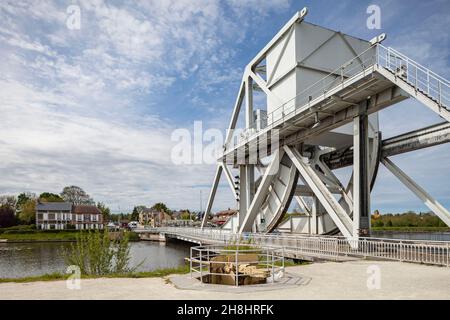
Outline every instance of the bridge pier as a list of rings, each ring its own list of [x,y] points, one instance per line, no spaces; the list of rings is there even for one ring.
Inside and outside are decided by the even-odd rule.
[[[370,236],[370,187],[369,170],[370,166],[369,161],[369,126],[367,110],[368,99],[365,104],[360,106],[360,112],[358,116],[354,118],[353,125],[354,131],[353,142],[353,173],[353,227],[353,237],[356,239],[362,236]]]

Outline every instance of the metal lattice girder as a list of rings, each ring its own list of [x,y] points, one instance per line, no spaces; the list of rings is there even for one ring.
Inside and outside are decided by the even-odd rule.
[[[305,201],[302,196],[294,196],[295,199],[301,208],[302,207],[304,209],[307,216],[311,216],[311,209]]]
[[[388,157],[399,154],[417,150],[425,148],[450,142],[450,123],[446,122],[445,122],[419,129],[384,140],[383,139],[382,156],[384,157]]]
[[[225,163],[221,163],[220,166],[222,166],[224,172],[231,190],[234,195],[234,196],[237,201],[238,197],[236,193],[235,184],[235,183],[233,179],[231,171]]]
[[[405,173],[390,160],[387,158],[382,158],[381,163],[391,172],[409,189],[419,198],[424,202],[424,204],[449,226],[450,226],[450,212],[447,210],[437,201],[421,187],[415,182]]]
[[[298,151],[288,146],[283,146],[285,151],[299,171],[303,179],[309,186],[312,190],[339,229],[346,238],[351,239],[353,238],[352,233],[352,220],[323,183],[315,171],[310,165],[305,163]]]
[[[205,213],[204,214],[202,221],[201,227],[203,230],[208,215],[210,214],[212,206],[215,196],[220,179],[223,168],[221,164],[218,164],[216,170],[212,187],[209,195]]]
[[[251,230],[252,227],[258,213],[262,205],[264,200],[266,199],[269,188],[273,180],[276,176],[280,162],[284,153],[282,149],[275,152],[274,156],[270,164],[266,170],[262,178],[258,188],[248,209],[240,227],[239,233]]]

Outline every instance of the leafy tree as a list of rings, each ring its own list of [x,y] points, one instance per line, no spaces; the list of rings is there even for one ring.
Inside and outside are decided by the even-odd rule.
[[[141,205],[140,206],[136,206],[134,207],[132,212],[130,220],[131,219],[133,221],[138,221],[139,219],[139,213],[142,212],[143,209],[145,209],[145,206]]]
[[[190,213],[188,212],[184,212],[184,213],[180,215],[182,216],[180,216],[182,220],[190,220]]]
[[[383,227],[384,225],[383,221],[381,220],[375,220],[374,224],[372,225],[375,227]]]
[[[64,200],[64,201],[72,203],[74,205],[80,205],[87,204],[91,205],[95,203],[94,202],[92,198],[81,188],[77,186],[68,186],[63,189],[63,190],[60,195]]]
[[[0,196],[0,206],[7,206],[13,210],[15,211],[17,207],[17,198],[13,195],[2,195],[4,196]]]
[[[102,213],[104,220],[107,221],[111,220],[111,214],[110,210],[104,203],[100,202],[98,202],[97,205],[97,207]]]
[[[26,202],[22,204],[20,208],[19,219],[22,223],[27,224],[35,224],[36,220],[36,202],[34,199],[30,199],[26,201]]]
[[[13,226],[17,224],[17,221],[15,215],[15,210],[8,204],[4,204],[0,206],[0,228],[4,228]]]
[[[17,207],[19,208],[23,205],[28,201],[32,199],[34,200],[36,199],[36,195],[34,193],[26,192],[22,192],[22,193],[18,195],[17,200]]]
[[[168,213],[170,213],[170,211],[165,204],[160,202],[161,203],[155,203],[151,208],[152,210]]]
[[[50,192],[45,192],[40,194],[39,199],[40,202],[64,202],[64,198],[63,200],[58,194],[48,193]]]

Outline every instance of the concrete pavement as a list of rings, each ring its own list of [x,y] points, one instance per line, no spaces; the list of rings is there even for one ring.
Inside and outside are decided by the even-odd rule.
[[[91,279],[81,280],[81,290],[68,290],[65,281],[38,282],[26,283],[8,283],[0,284],[0,299],[156,299],[255,299],[259,300],[270,299],[450,299],[450,268],[395,262],[361,260],[340,263],[334,262],[316,263],[308,265],[287,268],[287,272],[303,280],[298,282],[298,285],[275,288],[268,290],[253,290],[250,295],[248,289],[231,287],[220,288],[202,287],[197,286],[190,289],[178,289],[175,285],[180,276],[170,276],[165,278],[125,279],[120,278],[112,279]]]

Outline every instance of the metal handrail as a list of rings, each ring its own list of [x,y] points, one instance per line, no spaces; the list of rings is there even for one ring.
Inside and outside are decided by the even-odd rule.
[[[302,255],[302,254],[335,259],[342,256],[350,256],[366,258],[375,258],[399,261],[404,261],[416,263],[424,263],[447,266],[450,266],[450,242],[444,241],[387,239],[383,238],[362,238],[351,240],[338,236],[281,235],[248,233],[246,234],[235,234],[228,231],[215,229],[186,228],[174,227],[166,227],[155,230],[162,233],[171,234],[188,238],[189,237],[206,241],[214,241],[221,243],[251,244],[262,246],[266,248],[281,248],[284,252]]]
[[[374,44],[356,56],[306,88],[287,101],[281,104],[266,116],[268,122],[267,127],[263,130],[270,130],[282,123],[293,114],[297,114],[302,112],[326,97],[327,92],[340,87],[345,87],[345,83],[353,80],[362,74],[367,75],[371,68],[375,71],[374,66],[383,67],[393,72],[396,72],[390,66],[390,56],[394,57],[395,62],[398,58],[404,60],[408,66],[414,67],[416,71],[415,81],[406,81],[416,89],[420,89],[419,84],[425,84],[427,89],[427,94],[437,99],[440,104],[450,105],[450,90],[444,91],[450,88],[450,82],[406,56],[389,47],[385,47],[380,44]],[[233,143],[233,148],[243,145],[258,135],[257,128],[257,124],[253,123],[251,127],[245,129],[244,136],[237,144]],[[336,80],[339,73],[342,80],[338,83],[330,86],[328,79]],[[225,147],[224,153],[226,153],[234,139],[232,139]],[[419,75],[425,75],[427,80],[425,83],[419,79]],[[362,59],[371,49],[375,52],[362,60]],[[359,65],[348,68],[357,60],[361,61]],[[302,98],[301,102],[297,104],[298,98]],[[353,74],[350,73],[356,70],[360,71]],[[430,94],[438,92],[437,96]],[[386,51],[388,55],[381,54]],[[384,61],[384,66],[381,62]]]
[[[250,249],[246,244],[246,249],[242,249],[239,244],[233,249],[227,249],[227,247],[223,245],[208,245],[204,246],[191,247],[190,252],[190,273],[191,277],[198,273],[199,279],[203,284],[205,276],[217,275],[218,276],[225,276],[227,275],[235,277],[234,285],[239,287],[239,278],[243,276],[239,271],[239,265],[248,265],[248,264],[262,267],[264,269],[269,273],[268,277],[272,278],[272,282],[275,282],[275,273],[283,269],[284,269],[284,257],[281,250],[276,248],[262,248],[258,246],[250,246]],[[214,272],[211,267],[213,265],[226,265],[231,263],[234,267],[236,272],[232,273]],[[243,254],[252,254],[256,255],[256,260],[252,260],[244,259],[244,261],[239,257]],[[213,258],[223,255],[230,257],[234,256],[234,258],[228,259],[225,261],[216,260]]]

